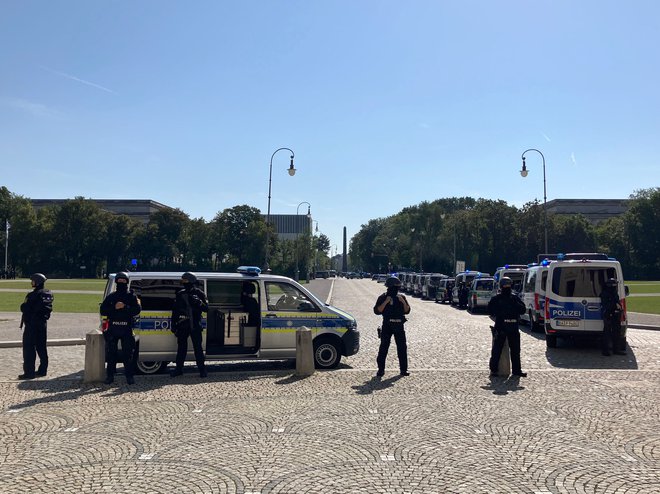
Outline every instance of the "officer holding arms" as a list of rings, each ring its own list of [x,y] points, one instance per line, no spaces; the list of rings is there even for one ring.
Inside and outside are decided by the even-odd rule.
[[[610,356],[610,346],[616,355],[626,355],[624,339],[621,334],[621,316],[622,308],[617,289],[617,279],[611,278],[607,280],[604,288],[600,294],[601,304],[601,313],[604,325],[602,341],[602,354],[605,356]]]
[[[410,313],[410,307],[405,296],[397,293],[401,286],[401,281],[395,276],[390,276],[385,283],[387,292],[379,296],[373,309],[375,314],[383,316],[382,328],[380,334],[380,345],[377,360],[378,369],[377,374],[379,377],[384,375],[386,359],[392,336],[394,336],[398,355],[401,376],[409,376],[408,368],[407,347],[404,325],[406,320],[405,315]]]
[[[512,375],[526,378],[527,374],[521,370],[519,317],[526,312],[525,304],[516,296],[512,292],[512,279],[504,276],[500,281],[501,293],[492,297],[488,305],[488,313],[495,322],[493,329],[494,337],[489,366],[492,378],[497,376],[500,357],[504,344],[508,342],[512,366]]]
[[[17,377],[21,380],[32,379],[38,376],[46,376],[48,366],[47,341],[47,322],[52,312],[53,296],[51,292],[43,287],[47,279],[42,273],[35,273],[31,277],[32,292],[28,293],[20,308],[22,315],[20,327],[24,329],[22,343],[24,364],[23,362],[24,373]],[[40,364],[35,373],[35,362],[38,353]]]
[[[172,329],[177,339],[176,369],[170,372],[171,377],[183,375],[183,366],[186,358],[188,346],[188,337],[192,342],[197,366],[202,378],[207,376],[204,355],[202,347],[202,312],[208,312],[208,305],[206,297],[203,291],[194,286],[198,279],[194,273],[187,272],[182,275],[182,281],[184,288],[177,292],[172,313]]]
[[[108,295],[103,301],[100,308],[101,315],[108,317],[108,328],[105,333],[107,361],[107,370],[105,384],[113,384],[118,354],[118,344],[121,340],[124,368],[127,384],[134,384],[133,371],[133,357],[135,346],[135,340],[133,334],[133,320],[141,311],[141,306],[139,300],[133,292],[128,290],[129,275],[125,272],[120,272],[115,277],[116,291]]]

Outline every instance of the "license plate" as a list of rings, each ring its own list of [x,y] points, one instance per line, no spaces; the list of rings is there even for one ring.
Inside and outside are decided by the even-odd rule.
[[[556,320],[556,326],[571,327],[579,327],[579,320],[560,320],[562,319]]]

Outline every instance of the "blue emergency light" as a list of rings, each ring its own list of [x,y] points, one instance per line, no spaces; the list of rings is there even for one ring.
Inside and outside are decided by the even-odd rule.
[[[249,275],[253,276],[257,276],[261,273],[261,269],[259,267],[253,266],[240,266],[237,268],[237,272],[241,274]]]
[[[547,266],[551,263],[550,262],[547,258],[543,260],[541,264],[543,266]]]

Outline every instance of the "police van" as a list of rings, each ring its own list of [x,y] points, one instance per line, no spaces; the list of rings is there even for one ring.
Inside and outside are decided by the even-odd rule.
[[[601,254],[594,259],[588,259],[589,255],[584,254],[582,259],[577,260],[578,254],[572,254],[569,260],[560,255],[557,261],[548,263],[545,305],[545,318],[544,322],[547,348],[556,348],[558,337],[585,335],[601,335],[603,331],[603,322],[601,314],[600,294],[609,278],[617,279],[618,293],[623,308],[621,318],[622,335],[625,339],[627,327],[627,319],[625,298],[626,294],[620,262],[610,258],[603,259]]]
[[[533,263],[526,269],[521,292],[520,297],[527,309],[526,313],[521,316],[521,320],[528,323],[532,332],[541,331],[544,329],[546,288],[548,272],[548,266],[551,261],[546,259],[539,264]]]
[[[469,290],[473,280],[478,276],[483,277],[490,277],[489,273],[484,273],[477,271],[467,270],[463,272],[459,272],[455,277],[455,281],[452,290],[452,296],[450,302],[451,305],[459,305],[458,292],[461,283],[464,283]]]
[[[342,310],[324,303],[298,283],[287,277],[261,274],[258,267],[240,267],[237,273],[197,273],[197,285],[207,296],[209,309],[202,319],[202,343],[204,352],[208,360],[294,359],[296,354],[296,330],[304,325],[312,330],[314,357],[316,368],[328,369],[337,367],[342,357],[356,354],[359,350],[359,334],[355,318]],[[134,333],[138,338],[136,364],[139,371],[146,374],[156,373],[164,369],[176,357],[177,341],[171,330],[171,314],[176,291],[182,288],[180,272],[130,272],[129,287],[140,299],[143,310],[134,322]],[[242,298],[242,293],[252,293],[260,310],[255,314],[250,314]],[[114,274],[109,276],[104,296],[115,290]],[[186,360],[195,360],[191,344]],[[107,327],[107,318],[102,318],[102,330]]]
[[[476,276],[470,286],[470,291],[468,297],[468,305],[467,310],[472,313],[477,311],[480,309],[487,309],[489,302],[494,294],[493,292],[495,283],[494,278],[488,277]]]
[[[504,277],[509,277],[512,281],[512,292],[521,293],[525,272],[528,266],[526,265],[507,264],[497,268],[493,277],[495,281],[494,288],[494,296],[500,290],[500,280]]]

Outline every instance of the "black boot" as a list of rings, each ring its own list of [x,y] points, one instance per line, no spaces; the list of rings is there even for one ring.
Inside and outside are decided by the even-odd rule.
[[[113,383],[114,381],[114,376],[110,374],[109,373],[104,381],[104,384],[108,384],[108,385]]]

